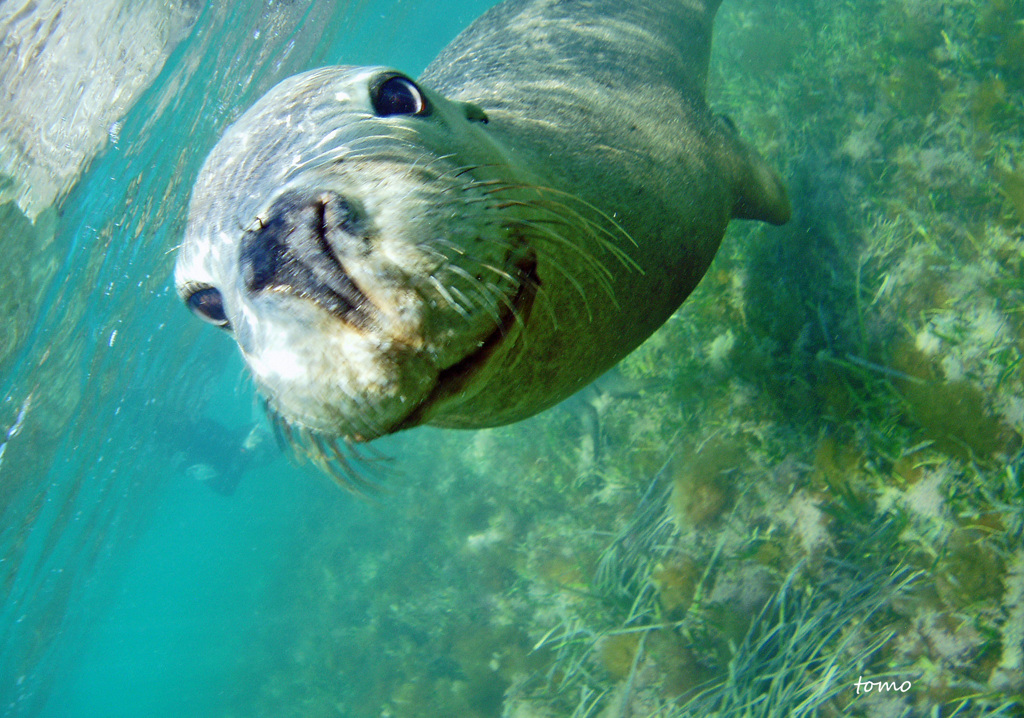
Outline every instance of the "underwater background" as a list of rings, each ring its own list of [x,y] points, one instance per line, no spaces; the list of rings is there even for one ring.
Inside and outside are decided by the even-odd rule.
[[[354,499],[309,465],[296,465],[272,443],[234,344],[188,315],[170,285],[175,246],[182,237],[191,182],[223,128],[280,78],[322,64],[389,64],[414,74],[491,2],[258,2],[11,0],[0,5],[0,249],[0,716],[588,717],[1024,715],[1024,231],[1024,3],[1019,0],[726,0],[717,19],[709,98],[786,178],[796,214],[785,228],[734,223],[702,285],[668,323],[614,371],[565,404],[519,425],[477,432],[418,429],[376,442],[384,491],[373,502]],[[865,690],[863,681],[890,681],[906,690]]]

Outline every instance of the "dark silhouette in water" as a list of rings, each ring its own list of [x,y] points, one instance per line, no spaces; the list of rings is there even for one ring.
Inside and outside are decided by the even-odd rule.
[[[212,491],[223,496],[233,495],[245,473],[261,459],[269,456],[267,434],[259,425],[240,429],[231,429],[209,418],[201,417],[194,421],[177,421],[166,427],[165,437],[174,441],[171,464],[174,473],[181,473],[206,485]]]

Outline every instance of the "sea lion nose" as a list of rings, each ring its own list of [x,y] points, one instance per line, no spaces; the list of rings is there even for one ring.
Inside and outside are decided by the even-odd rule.
[[[239,263],[245,288],[253,296],[271,288],[308,299],[335,313],[346,314],[365,302],[365,297],[351,281],[340,257],[359,228],[358,217],[349,202],[336,193],[321,192],[311,195],[294,192],[282,196],[272,205],[266,216],[243,235],[239,252]]]

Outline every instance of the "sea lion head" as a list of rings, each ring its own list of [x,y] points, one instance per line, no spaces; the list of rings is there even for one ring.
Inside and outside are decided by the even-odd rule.
[[[391,68],[328,67],[291,77],[272,89],[229,128],[204,163],[192,194],[188,224],[174,276],[181,299],[200,317],[232,333],[271,411],[289,424],[323,436],[367,440],[424,421],[438,402],[469,385],[497,348],[522,329],[531,301],[535,260],[528,242],[515,229],[515,202],[495,197],[495,186],[512,192],[518,179],[504,176],[502,151],[483,131],[488,118],[477,105],[448,100]]]

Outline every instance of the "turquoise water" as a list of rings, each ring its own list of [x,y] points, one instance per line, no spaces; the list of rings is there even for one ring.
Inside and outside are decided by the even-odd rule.
[[[226,715],[260,676],[260,657],[246,652],[257,633],[272,631],[288,608],[277,589],[304,541],[295,524],[322,513],[349,519],[366,513],[308,467],[296,468],[272,449],[260,466],[249,466],[238,489],[229,498],[186,476],[175,455],[196,443],[200,416],[209,417],[215,429],[251,425],[258,415],[235,348],[223,338],[196,325],[171,288],[172,251],[183,230],[190,182],[224,126],[271,85],[296,71],[326,63],[390,63],[415,73],[487,3],[464,3],[441,16],[407,2],[318,2],[304,12],[289,14],[290,26],[268,29],[273,2],[205,7],[189,37],[179,45],[156,80],[125,119],[116,145],[105,148],[61,206],[53,260],[60,265],[40,304],[42,311],[2,380],[9,427],[24,407],[23,423],[5,448],[0,473],[18,478],[4,505],[2,661],[0,669],[0,714],[61,716]],[[241,441],[228,435],[220,450],[199,457],[225,469]],[[51,389],[46,354],[62,380]]]
[[[204,4],[193,28],[67,197],[35,226],[0,220],[0,247],[28,268],[0,274],[4,330],[0,369],[0,716],[181,716],[550,718],[611,716],[1020,715],[1024,685],[1024,206],[1024,6],[1019,0],[960,3],[725,0],[717,22],[709,98],[787,179],[795,218],[781,229],[734,223],[708,276],[680,311],[611,375],[560,407],[514,426],[476,433],[419,429],[377,442],[384,493],[372,501],[353,500],[309,465],[295,465],[267,439],[253,390],[233,342],[188,314],[170,286],[175,247],[183,233],[189,189],[203,159],[227,124],[280,78],[325,63],[390,64],[415,74],[490,2],[285,2]],[[864,695],[860,679],[909,681],[908,692]]]

